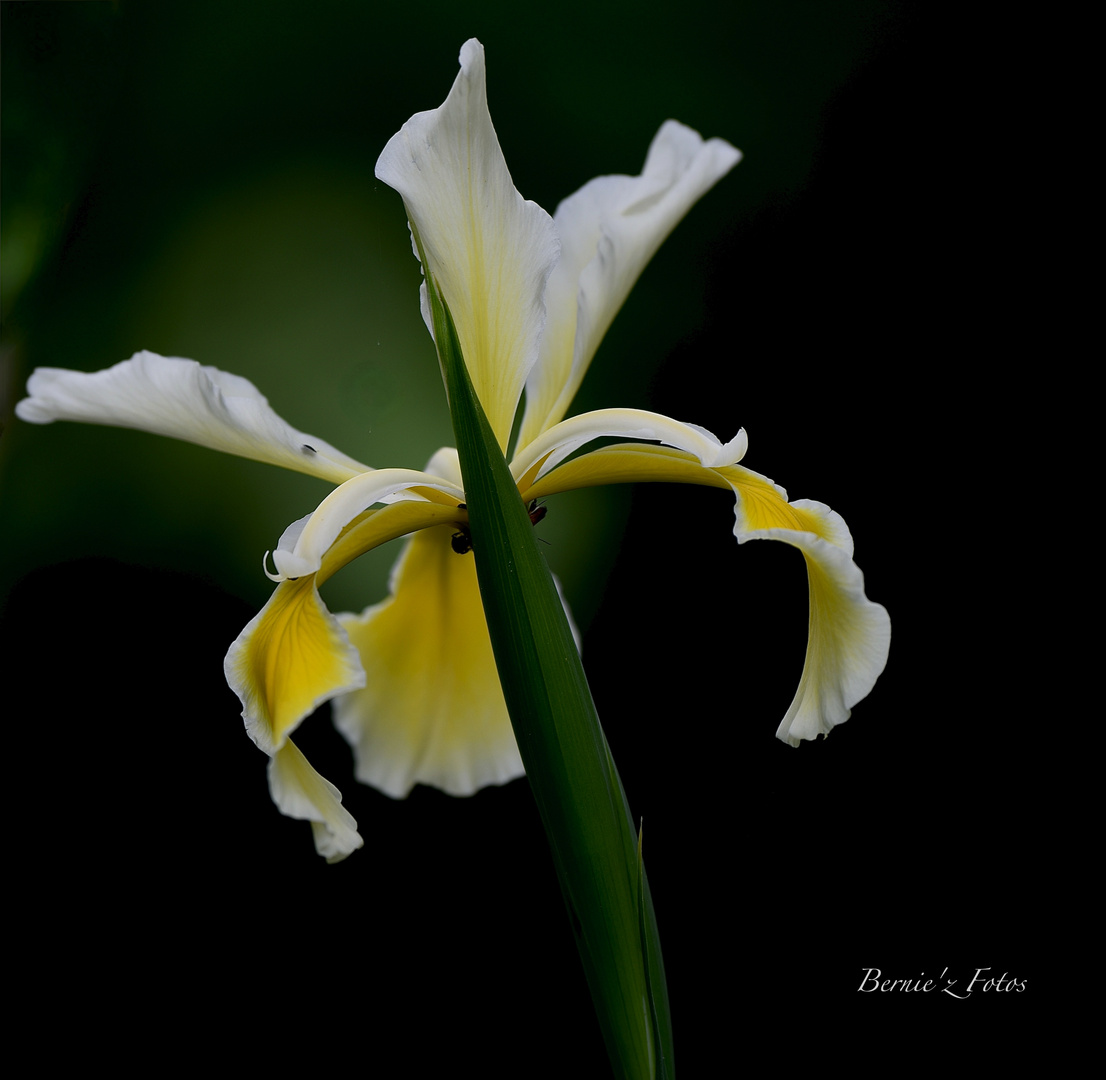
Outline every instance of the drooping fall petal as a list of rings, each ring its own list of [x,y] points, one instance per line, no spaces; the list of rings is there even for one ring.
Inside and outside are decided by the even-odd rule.
[[[853,541],[842,517],[823,504],[806,499],[786,503],[786,493],[762,476],[736,466],[719,471],[729,480],[737,496],[735,534],[740,544],[753,539],[777,539],[800,549],[806,562],[809,588],[809,623],[807,652],[799,687],[776,735],[794,747],[802,740],[828,734],[833,727],[849,718],[853,706],[869,694],[886,663],[890,644],[890,619],[885,608],[866,599],[862,573],[852,560]]]
[[[602,339],[644,267],[690,207],[739,161],[742,154],[722,139],[704,140],[693,130],[671,119],[661,127],[650,146],[642,173],[635,177],[616,175],[595,178],[558,206],[554,219],[563,251],[546,289],[546,324],[538,360],[526,381],[527,402],[518,442],[522,448],[564,417]]]
[[[232,644],[224,663],[226,678],[243,703],[243,716],[248,734],[270,757],[269,778],[271,796],[281,813],[311,822],[317,851],[331,862],[339,861],[363,844],[354,819],[341,805],[340,791],[316,772],[288,737],[305,717],[332,695],[364,684],[364,676],[357,654],[336,619],[326,609],[318,595],[313,576],[280,584],[267,604]]]
[[[890,620],[885,608],[865,598],[863,575],[845,550],[815,535],[783,529],[772,529],[745,537],[779,539],[802,550],[807,567],[810,605],[807,654],[798,690],[776,734],[779,738],[796,747],[801,739],[815,739],[849,718],[852,707],[869,694],[886,664],[890,641]],[[791,506],[817,513],[829,509],[800,501]]]
[[[458,507],[397,502],[374,512],[374,519],[351,530],[347,537],[353,551],[361,547],[360,531],[380,536],[389,519],[411,524],[418,509],[417,533],[405,547],[392,572],[389,598],[357,615],[337,616],[360,654],[366,673],[365,688],[334,700],[335,722],[355,748],[358,778],[397,798],[405,796],[416,783],[425,783],[455,795],[468,795],[487,785],[505,783],[523,772],[493,656],[472,554],[458,554],[453,544],[463,523],[458,520],[446,527],[432,528],[446,513],[458,514]],[[443,486],[461,483],[457,449],[448,447],[438,450],[426,465],[426,473],[438,477]],[[344,538],[329,554],[322,573],[331,571],[330,558],[348,540]],[[579,638],[562,593],[562,600],[579,649]]]
[[[363,686],[365,679],[359,656],[336,618],[326,608],[318,593],[313,575],[280,583],[261,612],[249,623],[229,649],[224,664],[227,681],[240,698],[247,732],[260,748],[271,755],[277,752],[302,720],[335,694]]]
[[[451,312],[470,377],[501,447],[505,449],[526,377],[536,358],[544,317],[543,293],[559,249],[551,217],[535,203],[524,200],[513,184],[488,111],[483,46],[473,38],[463,45],[460,55],[461,70],[441,108],[414,115],[388,143],[376,164],[376,176],[401,193],[417,244]]]
[[[357,778],[397,798],[405,797],[416,782],[433,785],[453,795],[468,795],[489,784],[502,784],[524,773],[490,645],[472,554],[457,555],[450,540],[455,530],[441,527],[422,531],[410,541],[394,570],[390,598],[358,615],[339,615],[342,626],[359,652],[366,676],[364,688],[334,700],[335,723],[355,748]]]
[[[271,798],[284,815],[311,822],[317,852],[331,863],[339,862],[364,844],[357,830],[356,820],[342,805],[341,793],[336,787],[315,771],[299,749],[289,739],[269,760],[269,781]]]
[[[323,440],[294,429],[273,411],[266,399],[249,380],[187,359],[166,357],[144,351],[110,368],[92,373],[40,367],[30,377],[27,388],[30,396],[16,404],[16,414],[25,421],[42,424],[65,420],[130,428],[188,441],[209,448],[298,471],[338,483],[370,470]]]
[[[810,618],[806,659],[798,691],[777,731],[778,737],[796,747],[801,739],[813,739],[849,718],[851,708],[871,691],[886,663],[890,641],[890,619],[885,609],[865,597],[862,573],[852,560],[853,542],[843,518],[823,504],[805,500],[788,502],[786,492],[767,478],[736,464],[705,468],[688,450],[643,444],[625,444],[601,448],[557,466],[522,491],[526,500],[576,488],[626,482],[681,482],[733,489],[736,499],[734,532],[739,544],[754,539],[776,539],[800,549],[806,562],[810,592]]]

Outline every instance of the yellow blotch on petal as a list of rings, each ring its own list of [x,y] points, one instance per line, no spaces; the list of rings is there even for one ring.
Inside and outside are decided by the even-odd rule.
[[[741,532],[751,532],[774,527],[802,531],[819,532],[809,515],[801,514],[788,504],[786,496],[772,481],[752,471],[735,466],[718,470],[732,485],[740,503]]]
[[[303,578],[281,582],[261,612],[246,627],[228,651],[224,666],[228,681],[241,700],[247,731],[261,749],[272,755],[284,745],[288,735],[321,703],[338,693],[364,686],[364,674],[357,654],[337,619],[327,610],[318,593],[314,574]]]
[[[854,545],[844,520],[826,505],[809,500],[787,501],[786,492],[766,477],[738,466],[730,466],[715,471],[729,481],[737,497],[735,534],[740,542],[766,534],[771,530],[782,530],[788,532],[810,533],[828,542],[851,556]],[[788,540],[786,536],[781,535],[773,538]]]
[[[478,587],[473,554],[457,555],[451,544],[453,528],[439,527],[418,532],[409,542],[393,572],[392,597],[358,615],[338,616],[365,665],[365,688],[334,700],[335,723],[355,748],[358,779],[396,798],[405,797],[417,782],[433,785],[455,796],[470,795],[483,786],[504,783],[524,773],[499,681]]]

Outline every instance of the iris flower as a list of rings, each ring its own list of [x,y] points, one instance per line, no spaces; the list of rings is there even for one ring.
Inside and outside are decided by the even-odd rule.
[[[739,464],[748,449],[744,429],[726,443],[701,427],[638,409],[606,409],[565,418],[600,341],[644,266],[688,209],[741,159],[732,146],[668,120],[652,141],[640,176],[599,176],[560,204],[554,216],[521,197],[512,182],[487,109],[483,47],[472,39],[460,51],[460,71],[442,107],[413,116],[383,149],[375,174],[402,195],[416,249],[452,314],[472,383],[504,454],[526,391],[510,468],[521,498],[539,516],[536,501],[575,488],[636,481],[685,482],[733,491],[737,542],[770,538],[799,548],[806,562],[810,597],[808,651],[798,690],[776,734],[791,745],[828,733],[871,690],[886,661],[891,628],[886,611],[866,598],[846,523],[823,503],[789,500],[782,487]],[[318,853],[335,862],[363,844],[338,790],[311,767],[289,736],[323,702],[332,700],[336,724],[354,747],[357,778],[398,799],[422,782],[459,796],[521,776],[523,769],[497,675],[470,549],[465,496],[455,449],[439,449],[424,470],[373,469],[281,420],[250,381],[191,361],[144,352],[97,374],[38,368],[16,413],[36,424],[62,419],[138,428],[318,476],[337,485],[312,513],[286,529],[272,555],[274,594],[226,654],[225,675],[242,702],[246,731],[269,758],[270,791],[282,813],[312,822]],[[394,568],[388,598],[358,615],[329,613],[317,590],[328,577],[366,551],[403,535],[410,537]],[[421,308],[432,333],[425,281]],[[593,441],[624,440],[585,452]]]

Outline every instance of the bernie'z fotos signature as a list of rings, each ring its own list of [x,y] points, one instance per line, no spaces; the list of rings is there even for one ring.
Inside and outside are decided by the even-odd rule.
[[[925,978],[925,971],[917,978],[883,978],[880,968],[864,968],[858,992],[864,993],[915,992],[928,993],[936,990],[961,1000],[969,998],[973,993],[1007,992],[1025,992],[1028,980],[1015,978],[1005,972],[1000,976],[993,976],[989,967],[977,968],[969,980],[963,981],[948,976],[948,966],[938,978]]]

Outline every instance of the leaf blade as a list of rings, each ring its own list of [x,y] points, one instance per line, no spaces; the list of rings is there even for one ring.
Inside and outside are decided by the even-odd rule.
[[[559,595],[534,537],[530,518],[470,381],[447,307],[427,272],[427,286],[439,358],[446,383],[462,472],[481,596],[508,709],[546,833],[600,1025],[616,1075],[637,1080],[672,1076],[671,1023],[655,915],[626,798],[605,738]]]

